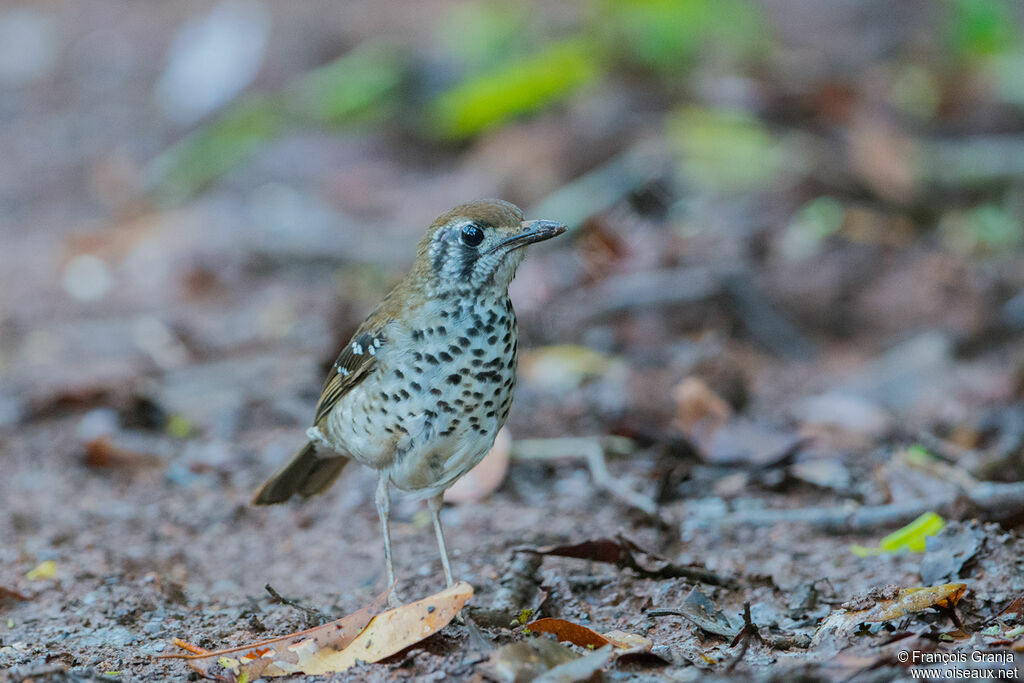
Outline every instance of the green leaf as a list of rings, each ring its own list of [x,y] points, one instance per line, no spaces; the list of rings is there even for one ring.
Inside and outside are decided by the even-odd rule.
[[[599,74],[598,62],[591,44],[584,39],[574,38],[552,44],[532,56],[504,64],[500,67],[468,80],[443,93],[432,102],[429,115],[431,132],[438,137],[448,139],[463,139],[492,128],[510,119],[542,109],[565,98]]]
[[[204,187],[213,180],[249,158],[263,143],[279,133],[284,122],[279,100],[265,95],[251,95],[244,98],[212,123],[188,135],[151,161],[143,172],[150,190],[162,204],[173,204],[182,201]]]
[[[318,121],[332,123],[362,120],[381,114],[391,95],[397,92],[405,72],[405,61],[394,47],[381,43],[369,43],[361,46],[346,55],[302,76],[286,89],[286,99],[299,115]]]
[[[906,549],[912,552],[924,552],[926,547],[926,537],[936,535],[945,525],[944,520],[937,514],[933,512],[927,512],[916,518],[913,522],[886,536],[881,541],[879,547],[873,548],[853,544],[850,548],[853,553],[859,557],[867,557],[879,555],[885,553],[895,553],[901,550]]]

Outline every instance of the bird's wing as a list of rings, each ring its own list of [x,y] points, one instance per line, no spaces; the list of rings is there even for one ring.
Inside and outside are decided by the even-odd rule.
[[[376,363],[376,355],[387,342],[384,325],[372,325],[372,316],[359,329],[340,353],[332,367],[324,383],[314,419],[314,425],[322,427],[321,422],[331,411],[340,399],[361,383],[369,375]]]

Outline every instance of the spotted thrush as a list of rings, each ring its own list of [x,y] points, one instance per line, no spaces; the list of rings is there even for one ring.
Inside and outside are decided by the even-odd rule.
[[[517,326],[507,289],[529,245],[564,233],[566,226],[547,220],[524,221],[520,208],[502,200],[480,200],[457,206],[435,220],[420,243],[413,268],[368,317],[340,353],[326,378],[306,445],[260,489],[253,502],[260,505],[284,502],[296,493],[305,498],[328,489],[351,459],[378,471],[375,502],[381,520],[388,585],[395,585],[389,525],[390,485],[414,497],[428,500],[447,585],[454,583],[440,518],[444,491],[479,462],[490,449],[510,410],[517,365]]]

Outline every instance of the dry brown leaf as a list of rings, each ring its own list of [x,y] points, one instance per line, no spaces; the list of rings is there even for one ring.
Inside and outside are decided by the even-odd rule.
[[[0,603],[6,600],[27,601],[33,599],[13,589],[7,588],[3,586],[0,586]]]
[[[842,609],[832,612],[819,627],[812,641],[812,645],[818,643],[824,635],[831,633],[850,633],[861,624],[883,622],[901,618],[931,607],[942,608],[954,608],[967,589],[964,583],[951,583],[932,587],[917,587],[900,589],[885,593],[871,605],[864,602],[847,603],[855,606],[855,609]]]
[[[279,676],[290,672],[286,667],[299,663],[302,654],[310,645],[316,650],[342,650],[354,640],[383,608],[389,594],[389,590],[376,597],[371,604],[345,617],[316,627],[273,639],[259,642],[251,645],[215,651],[209,651],[176,638],[174,644],[193,653],[192,655],[160,655],[160,657],[185,659],[188,665],[203,676],[210,675],[209,669],[219,663],[237,675],[244,670],[252,680],[264,676]]]
[[[378,614],[387,597],[387,592],[377,597],[371,605],[349,616],[312,629],[249,646],[184,657],[192,668],[204,675],[209,675],[209,669],[215,664],[221,665],[236,676],[246,675],[250,679],[298,674],[317,675],[344,671],[360,662],[378,662],[426,638],[450,623],[474,592],[468,583],[460,582],[452,587],[424,599]]]
[[[164,463],[157,455],[132,450],[120,447],[114,444],[106,437],[100,437],[85,443],[85,453],[83,457],[83,462],[87,467],[105,469],[131,469],[160,466]]]
[[[512,439],[507,429],[503,427],[498,433],[493,446],[486,456],[472,469],[465,475],[457,480],[455,484],[445,491],[444,496],[445,501],[456,503],[474,502],[482,499],[499,488],[504,481],[508,468],[512,444]]]
[[[567,641],[582,647],[600,648],[609,645],[620,651],[616,654],[648,652],[654,644],[645,637],[616,630],[601,634],[587,627],[560,618],[541,618],[525,625],[528,630],[554,634],[559,641]]]
[[[670,562],[642,548],[632,541],[620,534],[614,539],[603,538],[570,545],[547,546],[539,548],[519,547],[517,551],[546,555],[568,557],[615,564],[621,568],[628,568],[647,578],[681,578],[716,585],[732,585],[734,581],[727,577],[721,577],[698,565],[693,564],[682,566]],[[641,565],[636,557],[644,556],[646,564],[650,565],[652,560],[659,565],[655,568]]]

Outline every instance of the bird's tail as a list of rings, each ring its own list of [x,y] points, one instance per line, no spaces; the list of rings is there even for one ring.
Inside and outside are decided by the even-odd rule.
[[[337,456],[325,458],[317,457],[315,445],[311,442],[308,443],[293,457],[291,461],[264,484],[253,499],[254,505],[267,505],[285,502],[295,493],[305,498],[323,492],[336,480],[348,462],[348,458]]]

